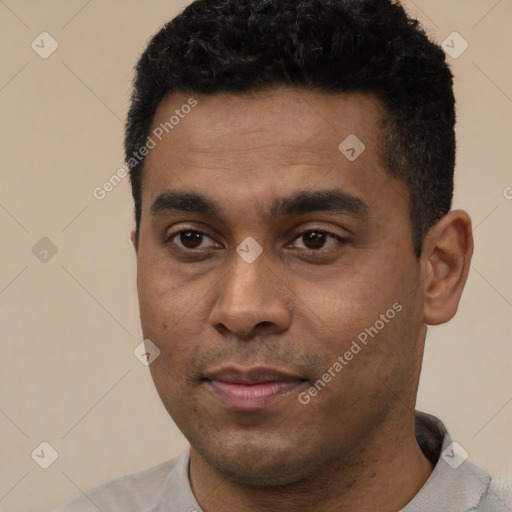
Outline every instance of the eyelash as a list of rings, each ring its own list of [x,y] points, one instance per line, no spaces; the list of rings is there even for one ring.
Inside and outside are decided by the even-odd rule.
[[[346,243],[348,239],[327,230],[311,228],[300,233],[293,238],[293,242],[310,233],[320,233],[332,237],[342,244]],[[182,229],[169,235],[164,241],[164,245],[168,246],[172,243],[173,239],[184,233],[191,233],[200,234],[213,240],[213,238],[207,233],[198,229]],[[300,249],[304,252],[312,254],[313,253],[319,253],[329,251],[330,253],[330,248],[325,249],[321,248],[322,249]],[[192,253],[196,253],[200,252],[200,249],[185,249],[178,246],[181,251]]]

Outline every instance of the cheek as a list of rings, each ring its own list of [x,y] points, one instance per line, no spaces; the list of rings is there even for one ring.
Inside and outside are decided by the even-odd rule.
[[[344,333],[351,335],[356,334],[358,330],[377,320],[380,314],[386,312],[401,296],[399,283],[386,282],[384,278],[370,266],[357,266],[359,267],[344,268],[328,277],[321,285],[307,285],[302,289],[297,290],[296,295],[303,298],[306,305],[316,318],[332,331],[333,335]]]
[[[204,291],[210,288],[199,282],[195,283],[188,283],[175,271],[170,271],[167,261],[163,263],[156,261],[139,261],[137,284],[139,299],[140,318],[144,338],[149,339],[160,349],[159,358],[151,366],[151,370],[162,377],[184,372],[198,347],[201,340],[201,334],[207,321],[207,297]]]
[[[419,305],[419,266],[412,261],[405,260],[398,264],[398,255],[387,254],[377,258],[369,252],[361,255],[359,263],[340,267],[320,284],[304,283],[296,290],[296,295],[305,298],[302,312],[298,315],[312,320],[311,330],[319,334],[314,342],[317,351],[324,354],[334,362],[338,355],[342,356],[347,352],[347,357],[359,360],[357,366],[370,364],[377,365],[392,358],[395,362],[397,352],[400,357],[400,351],[414,350],[416,343],[417,333],[421,323],[421,309]],[[355,340],[361,349],[352,345]]]
[[[139,258],[137,272],[137,286],[142,327],[144,331],[161,333],[176,324],[183,315],[184,310],[189,305],[187,299],[188,295],[184,291],[184,287],[180,282],[179,275],[169,267],[169,262],[160,256],[154,250],[148,249]]]
[[[151,339],[166,332],[170,324],[172,326],[177,297],[172,302],[173,292],[173,288],[167,286],[167,280],[163,277],[159,277],[156,273],[139,270],[137,282],[141,323],[143,331],[145,337]]]

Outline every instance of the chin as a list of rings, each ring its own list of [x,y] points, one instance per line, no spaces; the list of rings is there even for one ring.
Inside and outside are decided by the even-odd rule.
[[[224,443],[219,440],[208,442],[206,446],[193,445],[195,450],[208,465],[225,478],[241,485],[252,487],[280,487],[292,485],[306,478],[312,467],[316,466],[301,442],[294,442],[289,438],[280,442],[276,440],[272,442],[261,435],[250,439],[243,435],[237,442],[230,438]],[[300,451],[296,449],[299,445],[301,447]],[[215,452],[211,448],[215,446]]]

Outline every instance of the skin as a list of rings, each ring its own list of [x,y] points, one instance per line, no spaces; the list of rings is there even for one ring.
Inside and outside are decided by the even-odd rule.
[[[455,314],[468,272],[473,246],[470,217],[463,211],[451,211],[427,233],[421,258],[414,258],[406,186],[388,173],[378,157],[380,106],[371,95],[360,93],[328,94],[289,88],[276,88],[250,94],[168,95],[158,107],[152,127],[164,122],[193,95],[199,103],[147,156],[142,187],[142,215],[139,233],[131,233],[138,259],[138,290],[143,334],[160,348],[161,354],[149,367],[162,402],[191,445],[190,480],[199,504],[207,512],[226,511],[397,511],[411,500],[431,474],[432,467],[420,450],[414,437],[414,410],[427,324],[445,323]],[[246,411],[227,406],[204,380],[205,373],[231,364],[240,367],[269,366],[305,379],[290,395],[262,410]],[[282,216],[267,216],[268,203],[299,191],[340,190],[366,203],[365,214],[316,210]],[[306,391],[349,349],[353,340],[398,301],[402,309],[306,406],[298,400],[299,393]],[[165,191],[201,193],[223,209],[219,214],[169,210],[153,213],[150,206]],[[349,134],[355,134],[367,147],[352,163],[337,148]],[[264,251],[253,263],[247,263],[235,250],[248,237],[254,238]],[[327,235],[312,242],[307,230],[331,232],[345,241]],[[194,242],[176,232],[206,232]]]

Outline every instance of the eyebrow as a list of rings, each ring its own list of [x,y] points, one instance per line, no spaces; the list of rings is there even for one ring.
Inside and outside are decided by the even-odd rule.
[[[326,211],[341,214],[348,214],[352,216],[361,218],[367,216],[370,207],[361,199],[340,190],[334,189],[330,190],[310,191],[300,191],[290,196],[274,200],[271,204],[269,210],[270,217],[278,217],[296,214],[303,214],[311,212],[319,212]]]
[[[369,206],[362,199],[337,189],[328,189],[313,192],[309,191],[298,191],[289,196],[275,199],[268,205],[267,216],[271,218],[276,218],[312,212],[329,212],[351,216],[357,218],[365,218],[369,212]],[[221,217],[223,213],[223,209],[218,203],[202,194],[198,193],[171,191],[166,191],[158,196],[152,204],[150,211],[153,216],[175,212],[185,212],[209,215]]]

